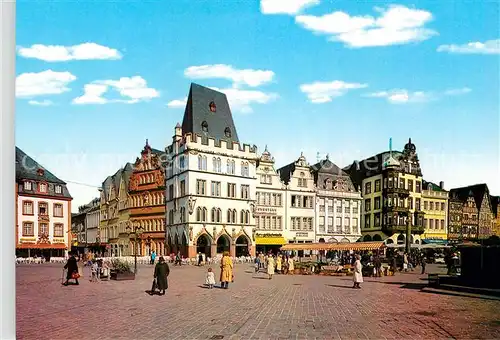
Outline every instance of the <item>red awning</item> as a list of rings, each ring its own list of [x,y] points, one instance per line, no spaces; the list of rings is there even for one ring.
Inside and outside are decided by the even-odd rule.
[[[16,245],[16,249],[67,249],[67,248],[66,244],[62,243],[56,243],[52,244],[46,243],[41,244],[29,243],[24,243]]]

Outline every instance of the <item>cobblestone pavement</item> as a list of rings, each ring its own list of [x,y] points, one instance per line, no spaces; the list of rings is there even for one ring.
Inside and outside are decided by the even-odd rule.
[[[172,267],[166,296],[151,296],[145,293],[151,286],[153,268],[149,266],[141,266],[135,281],[129,281],[90,283],[86,276],[79,286],[61,287],[61,267],[53,264],[38,265],[18,265],[17,270],[17,339],[24,339],[226,339],[491,339],[500,338],[500,301],[428,293],[419,291],[425,283],[417,273],[406,273],[384,278],[366,278],[361,290],[351,289],[352,281],[350,277],[300,276],[275,276],[271,281],[264,278],[264,274],[255,274],[249,265],[237,265],[235,272],[235,281],[228,290],[203,288],[206,268],[190,267]]]

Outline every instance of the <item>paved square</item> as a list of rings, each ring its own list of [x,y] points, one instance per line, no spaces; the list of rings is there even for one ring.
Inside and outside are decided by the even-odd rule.
[[[150,296],[144,292],[151,287],[153,266],[142,266],[135,281],[90,283],[86,275],[79,286],[61,287],[61,266],[53,264],[21,265],[17,267],[17,339],[226,339],[467,339],[500,339],[500,301],[421,292],[420,289],[425,283],[417,273],[401,274],[394,277],[366,278],[361,290],[351,289],[351,277],[303,276],[276,276],[270,281],[264,278],[264,274],[255,275],[250,265],[236,265],[235,281],[228,290],[202,288],[207,268],[189,267],[172,267],[166,296]],[[216,268],[216,278],[220,272]]]

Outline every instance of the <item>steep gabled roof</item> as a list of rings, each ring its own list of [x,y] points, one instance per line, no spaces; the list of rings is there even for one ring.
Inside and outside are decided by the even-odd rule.
[[[483,183],[484,184],[478,184],[459,188],[455,188],[450,190],[450,197],[456,197],[463,202],[466,202],[469,196],[472,195],[475,201],[476,205],[478,209],[481,207],[482,201],[485,194],[489,195],[489,191],[487,185]]]
[[[38,181],[43,180],[50,183],[65,185],[66,183],[58,178],[53,174],[42,166],[18,147],[16,147],[16,180],[21,180],[26,179]],[[43,170],[43,172],[38,172],[39,168]]]
[[[336,165],[327,158],[327,159],[321,161],[315,164],[310,167],[311,171],[317,173],[325,173],[334,175],[349,176],[349,175]]]
[[[182,124],[182,134],[190,133],[213,138],[217,140],[222,140],[238,142],[238,137],[227,98],[225,94],[197,84],[192,83],[190,88]],[[211,103],[215,104],[215,112],[211,111],[210,107]],[[230,136],[226,135],[225,130],[228,128],[230,132]],[[202,124],[206,123],[207,131],[204,131]]]
[[[500,203],[500,196],[490,196],[490,198],[493,214],[494,212],[495,217],[498,217],[498,213],[500,213],[500,211],[498,211],[498,206]]]

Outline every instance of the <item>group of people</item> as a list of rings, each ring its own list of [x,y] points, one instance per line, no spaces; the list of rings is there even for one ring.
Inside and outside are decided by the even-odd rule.
[[[264,254],[261,252],[256,256],[255,261],[255,272],[259,272],[262,268],[267,270],[268,278],[271,279],[275,273],[284,274],[293,273],[294,269],[294,261],[293,256],[290,256],[281,254],[273,255],[270,251],[268,254]]]

